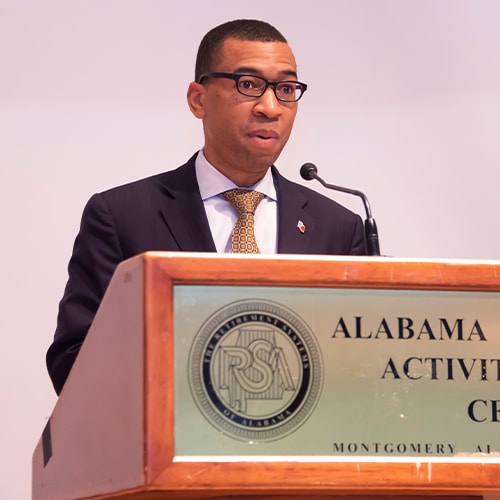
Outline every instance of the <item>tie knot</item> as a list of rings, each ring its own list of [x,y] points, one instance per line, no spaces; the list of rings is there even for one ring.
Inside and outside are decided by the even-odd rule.
[[[257,207],[264,197],[264,194],[260,192],[251,190],[235,189],[222,192],[222,196],[237,210],[239,214],[249,213],[254,214]]]

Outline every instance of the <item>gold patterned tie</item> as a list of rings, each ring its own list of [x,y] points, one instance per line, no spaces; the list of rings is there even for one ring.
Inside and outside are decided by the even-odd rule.
[[[256,191],[237,189],[233,189],[222,193],[222,195],[237,211],[239,215],[233,230],[231,244],[231,253],[260,253],[255,237],[254,228],[254,214],[258,205],[264,197],[264,194]]]

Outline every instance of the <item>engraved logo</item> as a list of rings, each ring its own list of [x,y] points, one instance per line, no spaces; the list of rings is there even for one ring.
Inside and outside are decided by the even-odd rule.
[[[322,380],[322,363],[320,353],[313,335],[303,321],[294,313],[281,305],[268,301],[245,300],[230,304],[217,312],[207,320],[198,333],[191,349],[189,365],[189,377],[192,394],[200,410],[209,421],[219,429],[238,439],[256,441],[271,441],[287,435],[304,423],[314,408],[320,395]]]

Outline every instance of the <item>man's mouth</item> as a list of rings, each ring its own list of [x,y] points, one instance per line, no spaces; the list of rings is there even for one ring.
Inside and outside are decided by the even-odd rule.
[[[260,130],[258,131],[252,132],[248,135],[251,137],[255,137],[260,139],[267,140],[278,139],[279,137],[277,133],[273,131],[264,131]]]

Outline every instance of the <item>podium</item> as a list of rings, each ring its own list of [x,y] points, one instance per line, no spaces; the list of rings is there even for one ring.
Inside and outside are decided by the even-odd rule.
[[[64,388],[33,454],[33,499],[217,499],[406,498],[500,499],[500,261],[432,261],[362,257],[252,256],[149,252],[122,263],[117,269]]]

